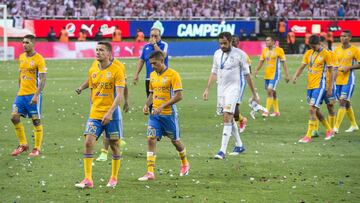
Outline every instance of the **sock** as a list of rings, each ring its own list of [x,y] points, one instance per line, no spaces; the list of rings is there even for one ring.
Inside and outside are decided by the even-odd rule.
[[[315,125],[315,122],[317,121],[313,120],[309,120],[308,125],[308,129],[306,135],[307,137],[311,138],[312,137],[312,133],[314,129]]]
[[[266,108],[269,112],[270,110],[270,109],[273,104],[273,98],[271,97],[267,97],[266,102]]]
[[[351,123],[351,126],[356,127],[357,125],[354,112],[352,106],[349,107],[351,108],[348,108],[346,112],[349,119]]]
[[[340,107],[337,114],[335,126],[336,129],[339,129],[340,126],[342,121],[343,121],[343,119],[346,113],[346,109],[341,107]]]
[[[239,147],[243,146],[243,144],[241,140],[239,130],[237,125],[235,121],[233,121],[232,125],[232,129],[231,133],[234,137],[235,141],[237,147]]]
[[[22,123],[20,121],[19,123],[14,125],[15,127],[15,132],[17,137],[18,137],[20,145],[27,145],[27,141],[26,139],[24,127]]]
[[[332,130],[332,129],[329,124],[327,120],[326,119],[322,119],[324,120],[321,120],[322,125],[326,128],[326,131]]]
[[[278,112],[280,112],[279,109],[278,99],[273,99],[273,104],[274,112],[280,113]]]
[[[154,169],[155,165],[156,155],[154,155],[154,152],[147,152],[147,171],[153,173],[154,173]]]
[[[225,154],[226,152],[228,143],[231,135],[232,129],[232,123],[224,123],[222,139],[221,147],[220,151],[221,151]]]
[[[314,125],[314,131],[318,131],[319,129],[319,121],[320,120],[316,119]]]
[[[93,158],[93,154],[84,154],[84,168],[85,178],[91,180],[92,182],[92,168]]]
[[[328,115],[328,121],[331,128],[333,129],[335,124],[335,117],[336,119],[335,115],[331,116],[332,115]]]
[[[244,118],[242,114],[240,112],[239,117],[239,123],[241,123],[242,122]]]
[[[34,126],[35,143],[35,147],[33,148],[37,148],[35,149],[40,150],[42,142],[43,134],[43,126],[41,125],[37,126]]]
[[[186,149],[182,150],[184,151],[178,152],[179,154],[179,156],[181,160],[181,165],[184,166],[188,165],[189,164],[187,158],[186,153]]]
[[[107,150],[103,148],[101,149],[101,153],[108,154],[108,150]]]
[[[111,178],[117,180],[118,176],[118,174],[120,167],[121,160],[120,159],[120,155],[113,155],[112,161],[112,165]]]

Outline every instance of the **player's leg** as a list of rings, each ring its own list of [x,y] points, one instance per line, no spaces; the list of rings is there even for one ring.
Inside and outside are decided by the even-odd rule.
[[[298,141],[301,143],[307,143],[311,142],[312,135],[315,128],[316,118],[317,120],[316,113],[316,109],[319,108],[321,99],[320,101],[319,97],[321,96],[322,99],[323,95],[323,94],[318,95],[320,94],[319,89],[316,89],[312,90],[307,90],[307,98],[309,106],[309,115],[308,128],[306,134],[303,138]]]
[[[23,152],[28,150],[28,145],[27,141],[23,124],[20,119],[21,114],[22,115],[26,117],[27,113],[25,106],[26,102],[25,100],[24,102],[25,96],[17,96],[15,99],[14,103],[12,108],[11,121],[13,124],[15,129],[15,133],[19,141],[19,145],[18,146],[11,154],[12,156],[16,156],[22,153]]]
[[[232,130],[232,126],[233,114],[228,112],[224,112],[223,115],[223,123],[224,121],[223,127],[224,125],[223,130],[221,143],[221,147],[219,151],[215,156],[215,159],[224,159],[227,149],[228,144],[231,134]]]
[[[316,115],[318,119],[322,124],[325,127],[326,131],[325,140],[329,140],[333,137],[333,133],[332,129],[327,120],[322,114],[319,108],[317,108],[316,111]]]
[[[121,135],[122,127],[120,126],[120,122],[117,120],[112,120],[110,123],[105,126],[104,125],[107,140],[109,141],[109,144],[112,151],[112,166],[111,175],[107,185],[107,187],[114,187],[117,185],[118,175],[121,163],[120,157],[121,153],[120,151],[119,140],[121,139]]]
[[[34,147],[32,151],[29,155],[29,157],[35,157],[39,155],[40,153],[42,143],[43,135],[43,126],[40,119],[41,119],[41,113],[42,101],[42,97],[43,96],[39,95],[37,104],[28,105],[26,106],[30,116],[32,119],[34,135],[34,139],[35,143]]]
[[[105,137],[107,136],[103,136],[103,148],[101,149],[101,153],[97,159],[95,160],[98,161],[107,161],[108,154],[109,144],[109,140]]]
[[[262,114],[264,118],[265,117],[268,117],[269,114],[267,112],[268,112],[270,112],[271,108],[273,105],[273,93],[271,87],[270,89],[271,83],[270,85],[270,80],[265,80],[265,88],[267,92],[266,105],[266,107],[264,107],[268,110]]]
[[[240,96],[235,110],[234,117],[235,119],[236,113],[240,114],[239,115],[239,129],[240,133],[244,132],[247,125],[247,118],[243,116],[239,110],[240,106],[240,105],[242,102],[243,97],[246,85],[246,82],[244,76],[242,76],[240,90]],[[236,118],[235,121],[237,121]],[[237,110],[238,112],[236,112]]]
[[[334,128],[336,115],[335,110],[334,103],[331,103],[331,102],[327,104],[327,109],[329,114],[328,115],[328,120],[329,124],[332,129]]]
[[[235,142],[235,146],[233,150],[229,155],[238,155],[243,152],[245,151],[245,149],[243,145],[242,141],[240,137],[240,133],[236,123],[235,120],[233,120],[232,125],[232,133],[231,131],[233,138],[234,136]]]
[[[352,132],[356,130],[359,130],[359,128],[357,124],[354,112],[350,101],[354,90],[355,85],[353,84],[349,85],[348,85],[346,90],[347,94],[347,97],[345,98],[346,102],[346,113],[349,119],[351,124],[350,128],[349,128],[344,132]]]
[[[280,116],[279,104],[279,100],[278,99],[276,90],[272,90],[273,92],[273,104],[274,112],[269,116],[276,117]]]

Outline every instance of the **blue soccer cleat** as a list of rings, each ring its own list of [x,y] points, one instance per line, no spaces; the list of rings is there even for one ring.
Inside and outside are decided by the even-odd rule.
[[[213,157],[216,159],[225,159],[225,154],[221,151],[220,151]]]
[[[246,150],[245,149],[243,146],[239,147],[235,146],[237,147],[234,147],[233,152],[232,152],[228,155],[238,155]]]

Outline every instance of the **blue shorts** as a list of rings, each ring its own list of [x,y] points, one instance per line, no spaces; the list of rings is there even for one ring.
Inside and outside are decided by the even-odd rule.
[[[310,106],[314,106],[318,108],[320,108],[320,104],[321,105],[324,98],[326,96],[326,92],[325,88],[318,88],[314,89],[311,89],[307,90],[307,101]]]
[[[179,140],[180,138],[180,132],[177,115],[173,114],[174,115],[150,115],[149,117],[147,135],[149,137],[155,137],[156,135],[157,140],[161,140],[162,136],[167,136],[173,140]]]
[[[90,119],[90,117],[87,122],[86,127],[84,133],[84,135],[95,135],[97,140],[101,135],[103,131],[105,131],[105,135],[107,139],[113,140],[117,140],[122,138],[121,120],[112,120],[106,125],[105,126],[101,125],[101,120],[94,119]]]
[[[40,94],[38,98],[38,102],[39,103],[30,105],[30,102],[34,94],[32,94],[30,95],[16,96],[15,100],[13,104],[12,110],[12,114],[19,114],[24,117],[28,117],[34,119],[41,119],[41,113],[42,101],[42,97]]]
[[[352,83],[345,85],[336,85],[336,95],[339,100],[342,99],[347,100],[345,101],[350,101],[351,98],[353,94],[355,86],[355,84],[350,84]]]
[[[328,104],[335,104],[336,98],[336,85],[333,85],[332,93],[330,97],[326,96],[326,94],[325,92],[324,99],[325,103]]]
[[[279,79],[275,79],[271,80],[265,80],[265,87],[266,91],[268,89],[276,90],[276,89]]]

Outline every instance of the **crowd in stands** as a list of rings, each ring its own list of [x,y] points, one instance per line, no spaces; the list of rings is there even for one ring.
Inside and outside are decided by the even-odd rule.
[[[138,17],[143,18],[155,17],[177,19],[208,18],[215,17],[221,18],[254,17],[259,17],[265,19],[272,17],[292,18],[301,17],[320,17],[341,18],[345,17],[352,18],[356,18],[360,17],[360,0],[0,0],[0,4],[8,4],[9,15],[14,16],[20,16],[27,19],[52,18],[54,17],[102,19],[109,20],[113,17],[134,18]]]

